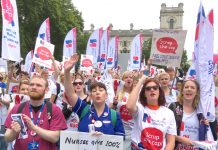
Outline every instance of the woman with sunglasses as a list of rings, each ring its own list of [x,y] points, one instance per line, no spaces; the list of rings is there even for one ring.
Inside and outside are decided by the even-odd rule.
[[[67,130],[71,130],[76,131],[78,130],[78,127],[79,119],[77,114],[73,112],[71,107],[65,103],[62,105],[64,106],[62,110],[63,113],[67,122],[68,128]],[[74,79],[72,80],[74,80],[72,84],[73,84],[74,90],[77,95],[81,100],[86,102],[86,103],[90,104],[90,101],[88,101],[88,95],[86,93],[85,86],[83,78],[81,74],[77,73],[74,77]]]
[[[151,78],[149,79],[143,75],[131,93],[127,102],[126,106],[129,112],[133,114],[134,125],[131,136],[132,144],[131,143],[132,150],[141,150],[145,149],[150,150],[173,150],[175,143],[176,128],[176,124],[174,116],[172,111],[165,107],[165,99],[164,94],[162,90],[159,85],[159,82],[156,80]],[[139,98],[139,103],[137,102]]]
[[[68,102],[72,107],[72,110],[79,116],[80,120],[78,127],[78,131],[83,132],[89,132],[89,125],[95,128],[95,130],[94,134],[101,134],[120,135],[124,136],[124,130],[122,122],[118,113],[108,107],[105,102],[107,98],[108,94],[107,93],[106,87],[103,83],[99,82],[92,83],[90,87],[90,96],[92,100],[92,105],[87,104],[85,101],[81,100],[79,96],[75,93],[75,88],[71,83],[70,71],[74,65],[75,65],[79,58],[78,54],[74,54],[65,64],[64,68],[65,70],[65,90]],[[116,118],[115,122],[113,122],[112,117],[114,113]]]
[[[173,103],[169,105],[169,107],[173,112],[175,116],[177,128],[176,145],[176,150],[185,149],[199,149],[193,145],[193,141],[199,141],[199,129],[200,123],[204,124],[209,125],[209,124],[208,120],[199,120],[197,115],[197,111],[196,111],[200,98],[200,88],[198,83],[194,80],[188,80],[183,83],[180,94],[178,98],[178,102]]]

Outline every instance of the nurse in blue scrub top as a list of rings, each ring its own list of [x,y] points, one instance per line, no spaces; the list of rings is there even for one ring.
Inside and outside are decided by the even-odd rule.
[[[80,121],[78,127],[78,131],[83,132],[89,132],[90,127],[95,130],[94,134],[100,134],[119,135],[124,136],[125,134],[123,124],[120,118],[120,114],[115,111],[111,109],[106,105],[105,100],[106,100],[108,95],[107,92],[106,87],[103,83],[99,82],[97,82],[93,83],[90,87],[90,96],[92,100],[92,104],[90,105],[80,99],[75,92],[72,83],[70,73],[70,71],[76,63],[80,57],[76,54],[74,54],[65,64],[64,68],[65,72],[65,83],[64,81],[65,90],[68,102],[74,112],[78,114]]]

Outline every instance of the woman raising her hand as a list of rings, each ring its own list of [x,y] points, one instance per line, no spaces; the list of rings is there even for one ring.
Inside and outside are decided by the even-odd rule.
[[[107,92],[106,87],[103,83],[99,82],[94,82],[90,87],[90,97],[92,100],[92,104],[90,105],[85,102],[86,101],[81,100],[77,94],[76,95],[73,85],[70,83],[72,83],[70,75],[70,71],[76,63],[80,57],[76,54],[74,54],[70,59],[70,60],[66,62],[64,67],[65,77],[65,83],[64,81],[65,90],[68,102],[72,107],[74,112],[79,116],[80,120],[78,127],[78,131],[83,132],[89,132],[89,125],[94,126],[96,133],[98,134],[99,132],[105,134],[115,135],[119,135],[124,136],[125,134],[122,121],[121,122],[120,116],[117,112],[111,109],[106,105],[105,100],[106,100],[108,95]]]
[[[172,111],[165,107],[165,100],[164,93],[160,87],[159,83],[157,80],[150,78],[149,80],[146,76],[142,76],[141,78],[131,93],[127,102],[126,106],[129,112],[133,114],[134,124],[133,130],[131,135],[132,145],[131,144],[133,150],[140,150],[144,149],[149,150],[173,150],[175,143],[176,128],[176,124],[174,116]],[[137,102],[139,98],[139,103]]]

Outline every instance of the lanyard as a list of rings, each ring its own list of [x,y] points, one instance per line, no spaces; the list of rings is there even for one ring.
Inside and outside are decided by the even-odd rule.
[[[37,126],[39,122],[41,115],[42,111],[44,107],[45,102],[43,102],[42,107],[41,105],[40,111],[38,115],[38,119],[37,117],[36,123],[34,123],[34,119],[32,111],[32,107],[30,103],[29,111],[30,109],[30,114],[32,122]]]

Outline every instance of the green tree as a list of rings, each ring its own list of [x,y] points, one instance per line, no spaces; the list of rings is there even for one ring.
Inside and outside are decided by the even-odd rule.
[[[69,30],[76,26],[77,30],[77,38],[80,39],[82,38],[81,34],[83,30],[84,26],[84,22],[82,18],[82,14],[75,8],[71,0],[18,0],[17,3],[18,14],[20,34],[21,48],[21,53],[23,58],[30,50],[34,49],[37,35],[39,30],[40,26],[44,20],[48,17],[50,18],[51,43],[55,45],[55,53],[54,51],[55,56],[58,60],[62,59],[62,55],[63,43],[65,36]],[[83,49],[78,46],[83,44],[79,44],[76,49]],[[0,28],[2,32],[2,24],[0,24]],[[2,19],[0,16],[0,22]]]

